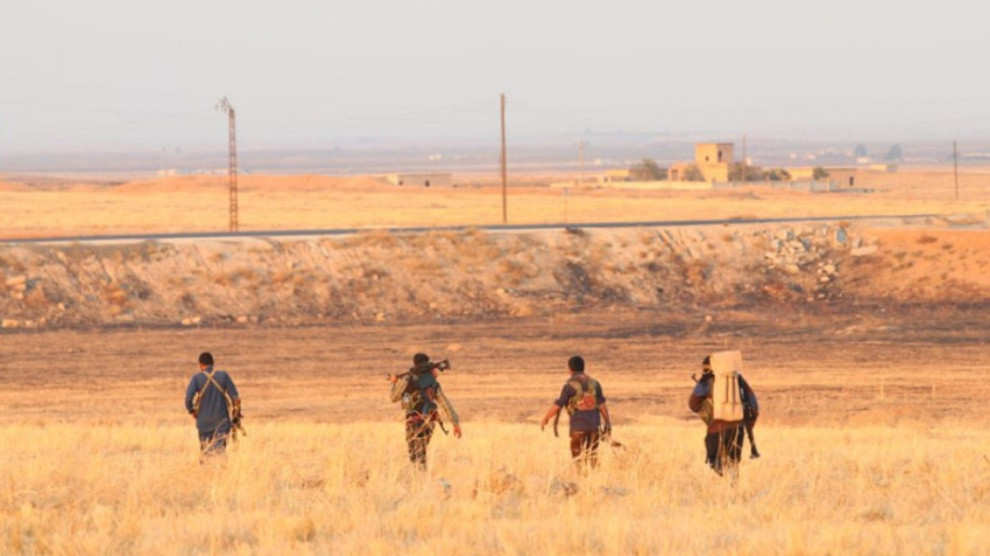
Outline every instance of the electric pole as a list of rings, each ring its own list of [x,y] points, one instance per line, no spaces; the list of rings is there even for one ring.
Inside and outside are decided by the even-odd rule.
[[[225,96],[216,105],[217,110],[227,113],[229,125],[229,162],[228,173],[229,195],[229,232],[238,232],[238,209],[237,186],[237,171],[236,138],[235,111]]]
[[[746,156],[747,144],[747,138],[745,132],[742,139],[742,176],[739,180],[744,183],[747,181],[747,160]]]
[[[579,154],[579,167],[580,171],[578,184],[580,189],[583,185],[585,169],[585,141],[581,140],[578,144]]]
[[[507,224],[507,170],[506,147],[505,114],[505,95],[503,92],[500,96],[501,134],[501,167],[502,189],[502,208],[503,224]]]
[[[954,175],[955,189],[955,199],[958,200],[959,198],[959,193],[958,170],[958,164],[957,145],[955,139],[953,142]]]

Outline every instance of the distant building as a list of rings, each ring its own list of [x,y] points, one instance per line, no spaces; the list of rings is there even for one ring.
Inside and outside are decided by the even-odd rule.
[[[426,173],[424,174],[390,174],[385,176],[386,181],[395,185],[404,186],[427,187],[450,187],[453,185],[451,173]]]
[[[604,184],[620,182],[627,182],[632,181],[631,172],[629,169],[614,169],[607,171],[603,174],[596,177],[596,182],[600,184]]]
[[[826,180],[839,187],[853,187],[857,185],[856,178],[858,172],[858,168],[844,167],[825,167],[821,168],[828,174],[822,179]],[[785,169],[790,175],[792,181],[811,181],[815,179],[814,175],[816,170],[822,167],[790,167]]]
[[[695,161],[690,163],[684,162],[675,163],[668,169],[668,181],[685,181],[686,174],[692,166],[696,166],[700,172],[705,182],[711,183],[728,181],[734,162],[734,149],[732,143],[697,143],[695,147]]]

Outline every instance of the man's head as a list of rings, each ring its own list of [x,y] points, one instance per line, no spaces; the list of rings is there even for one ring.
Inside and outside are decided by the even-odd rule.
[[[568,366],[569,370],[573,373],[583,373],[585,368],[585,363],[582,357],[576,355],[571,357],[568,361]]]
[[[430,360],[428,355],[424,353],[416,353],[413,357],[413,364],[416,366],[426,363]]]
[[[208,352],[202,352],[199,357],[199,364],[203,367],[208,367],[214,365],[214,360],[212,355]]]

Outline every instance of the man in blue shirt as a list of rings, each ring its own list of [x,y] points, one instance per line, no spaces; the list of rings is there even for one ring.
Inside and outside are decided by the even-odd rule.
[[[228,373],[222,370],[213,371],[214,359],[208,351],[199,355],[199,372],[193,375],[186,390],[185,405],[188,412],[196,419],[202,455],[216,455],[224,453],[226,446],[226,440],[231,431],[231,425],[239,426],[241,413],[240,406],[241,401],[234,383]]]
[[[581,356],[572,356],[568,362],[570,377],[563,387],[558,398],[548,410],[541,423],[541,431],[552,418],[557,418],[561,409],[565,407],[570,415],[570,447],[572,458],[580,466],[583,460],[593,468],[597,465],[597,452],[602,433],[607,435],[612,431],[605,398],[600,383],[584,373],[585,363]]]

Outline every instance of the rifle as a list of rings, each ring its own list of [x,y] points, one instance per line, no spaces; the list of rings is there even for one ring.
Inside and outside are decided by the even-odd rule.
[[[621,448],[624,446],[619,442],[614,440],[611,435],[611,426],[610,424],[607,426],[603,424],[599,430],[600,438],[599,443],[606,444],[614,448]]]
[[[231,426],[231,434],[232,440],[236,442],[237,435],[238,431],[246,437],[247,433],[241,424],[241,420],[243,415],[239,408],[238,404],[236,414],[236,416],[230,418]]]

